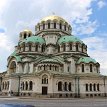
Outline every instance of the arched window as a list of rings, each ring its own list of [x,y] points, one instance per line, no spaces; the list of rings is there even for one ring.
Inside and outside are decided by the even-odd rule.
[[[48,29],[50,29],[50,23],[48,23]]]
[[[90,91],[92,91],[92,84],[90,84]]]
[[[43,44],[41,50],[43,53],[45,50],[45,46]]]
[[[21,90],[24,90],[24,82],[22,82],[21,85]]]
[[[93,90],[96,91],[96,84],[93,85]]]
[[[70,67],[68,65],[68,73],[70,71]]]
[[[29,90],[32,90],[33,88],[33,82],[31,80],[29,83]]]
[[[67,91],[67,82],[65,82],[64,85],[64,90]]]
[[[7,83],[5,81],[5,91],[7,88]]]
[[[59,27],[61,30],[62,28],[62,24],[60,22]]]
[[[58,44],[58,52],[60,52],[60,46]]]
[[[90,64],[90,72],[94,71],[92,69],[92,64]]]
[[[70,50],[72,50],[72,43],[70,43]]]
[[[57,66],[55,66],[55,71],[57,71]]]
[[[26,80],[25,85],[25,90],[28,90],[28,82]]]
[[[51,71],[51,64],[49,68],[50,68]]]
[[[28,37],[30,37],[30,33],[29,32]]]
[[[54,22],[54,29],[56,29],[56,22]]]
[[[25,51],[25,44],[21,45],[23,46],[23,51]]]
[[[10,74],[11,73],[15,73],[16,71],[16,62],[14,61],[10,64],[9,69]]]
[[[64,25],[64,29],[66,32],[66,25]]]
[[[39,32],[40,30],[40,24],[39,26]]]
[[[38,50],[38,43],[36,46],[36,53]]]
[[[43,24],[43,31],[45,28],[45,24]]]
[[[76,45],[76,51],[79,51],[77,42]]]
[[[29,51],[31,51],[32,46],[33,45],[29,44]]]
[[[84,72],[84,64],[82,64],[82,72]]]
[[[69,91],[71,91],[71,83],[69,83],[68,88]]]
[[[58,91],[62,91],[62,82],[58,82]]]
[[[25,39],[27,35],[26,34],[25,32],[24,34],[24,39]]]
[[[46,66],[44,64],[43,68],[44,66],[44,70],[46,70]]]
[[[88,84],[86,84],[86,91],[88,91]]]
[[[48,76],[47,75],[43,75],[42,78],[42,84],[48,84]]]
[[[4,81],[2,84],[2,89],[4,89]]]
[[[100,91],[99,86],[99,84],[97,84],[97,91]]]
[[[9,81],[7,81],[7,89],[9,89]]]
[[[99,73],[99,69],[97,65],[96,67],[97,73]]]
[[[67,45],[63,44],[63,51],[66,51],[66,46]]]

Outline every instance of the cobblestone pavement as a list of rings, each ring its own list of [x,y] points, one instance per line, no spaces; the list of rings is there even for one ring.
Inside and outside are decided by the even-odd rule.
[[[28,99],[24,98],[18,98],[14,97],[12,98],[0,98],[0,104],[15,104],[30,105],[34,105],[36,107],[107,107],[107,98],[103,99],[105,98],[96,99],[92,98],[93,99],[89,98],[91,99],[41,99],[27,98]]]

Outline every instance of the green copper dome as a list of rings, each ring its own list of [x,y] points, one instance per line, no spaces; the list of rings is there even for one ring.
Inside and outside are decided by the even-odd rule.
[[[88,63],[92,62],[93,63],[97,63],[96,60],[89,57],[82,57],[78,60],[77,64],[84,62],[82,63]]]
[[[78,42],[83,43],[80,39],[74,36],[70,36],[72,35],[68,36],[64,36],[62,37],[58,40],[58,44],[71,42]]]
[[[10,56],[15,58],[17,62],[20,62],[21,61],[21,57],[17,55],[16,56],[16,51],[14,51]]]
[[[22,43],[37,43],[44,44],[45,42],[45,41],[42,37],[36,36],[32,36],[30,37],[29,37],[25,39],[21,42],[20,41],[20,45]]]

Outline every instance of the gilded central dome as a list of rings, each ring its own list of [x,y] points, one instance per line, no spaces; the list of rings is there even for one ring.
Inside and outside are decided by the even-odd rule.
[[[42,19],[41,22],[43,21],[54,20],[61,21],[65,23],[66,21],[66,23],[68,22],[64,19],[60,17],[55,15],[50,15],[52,16],[48,16]]]

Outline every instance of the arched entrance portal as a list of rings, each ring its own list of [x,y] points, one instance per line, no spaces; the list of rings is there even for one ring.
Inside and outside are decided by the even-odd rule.
[[[47,95],[48,93],[48,76],[46,74],[42,76],[42,95]]]

